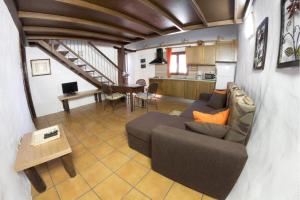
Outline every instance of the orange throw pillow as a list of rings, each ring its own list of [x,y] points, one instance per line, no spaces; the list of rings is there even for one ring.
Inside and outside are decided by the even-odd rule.
[[[211,123],[225,125],[227,121],[229,114],[229,109],[226,110],[215,114],[209,114],[196,111],[193,111],[193,116],[196,122],[207,123]]]
[[[225,90],[214,90],[214,93],[221,94],[227,94],[227,91]]]

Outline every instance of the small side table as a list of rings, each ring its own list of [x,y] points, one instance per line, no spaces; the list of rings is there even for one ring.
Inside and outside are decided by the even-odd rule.
[[[62,126],[59,124],[60,138],[37,146],[33,146],[30,144],[31,142],[32,133],[25,134],[22,139],[18,150],[16,159],[15,164],[15,170],[18,172],[23,170],[31,183],[37,191],[41,193],[46,190],[46,185],[37,171],[35,167],[40,164],[44,163],[57,158],[61,158],[64,167],[70,177],[76,176],[76,172],[73,165],[72,154],[71,156],[72,151]]]

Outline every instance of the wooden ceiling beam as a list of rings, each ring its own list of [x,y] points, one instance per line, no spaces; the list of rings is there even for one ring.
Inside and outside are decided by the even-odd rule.
[[[133,40],[127,38],[115,36],[107,34],[92,32],[79,30],[73,29],[58,28],[50,27],[29,26],[23,26],[23,30],[26,32],[28,32],[33,33],[31,32],[38,33],[60,33],[73,35],[87,37],[91,37],[99,39],[105,39],[122,41],[127,42],[132,42]]]
[[[88,38],[84,37],[66,36],[62,36],[44,35],[27,35],[26,38],[30,43],[30,41],[41,40],[78,40],[89,41],[100,42],[112,45],[126,45],[126,43],[119,42],[117,41],[113,41],[101,39]]]
[[[183,26],[181,22],[175,17],[171,14],[164,10],[159,6],[158,6],[149,0],[138,0],[142,3],[148,7],[156,11],[163,16],[169,20],[173,23],[175,27],[181,31],[183,31]]]
[[[236,21],[238,17],[238,1],[236,0],[234,0],[234,21]]]
[[[199,18],[205,26],[208,26],[208,23],[204,15],[204,14],[201,9],[199,5],[196,0],[191,0],[193,5],[193,7],[195,11]]]
[[[131,30],[102,23],[79,18],[63,16],[61,15],[55,15],[42,13],[32,12],[20,11],[18,12],[19,18],[26,18],[43,20],[47,20],[61,22],[66,22],[71,23],[78,24],[95,27],[95,28],[108,29],[121,32],[127,33],[140,38],[146,39],[148,38],[144,35]]]
[[[162,35],[162,31],[159,29],[141,20],[134,17],[130,16],[118,11],[108,8],[92,3],[87,2],[82,0],[55,0],[55,1],[67,4],[78,7],[92,10],[110,15],[115,17],[122,18],[145,27],[150,30],[160,35]]]
[[[208,22],[206,27],[204,24],[200,24],[184,26],[183,28],[188,31],[193,30],[201,29],[209,27],[213,27],[229,25],[244,23],[242,19],[237,19],[235,23],[234,20],[225,20],[212,22]],[[164,35],[171,34],[178,32],[180,32],[173,29],[171,30],[163,31]],[[154,35],[151,36],[154,37]]]

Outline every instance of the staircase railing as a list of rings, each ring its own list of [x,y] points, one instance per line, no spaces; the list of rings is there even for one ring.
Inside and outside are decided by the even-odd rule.
[[[60,43],[70,51],[72,51],[72,53],[77,54],[80,58],[82,60],[91,67],[92,67],[102,74],[106,79],[113,83],[117,84],[118,82],[118,72],[120,71],[116,64],[104,54],[94,45],[91,43],[85,41],[75,40],[61,40]]]

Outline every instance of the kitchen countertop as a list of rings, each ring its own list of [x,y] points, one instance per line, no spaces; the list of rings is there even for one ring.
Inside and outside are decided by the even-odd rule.
[[[209,79],[199,80],[195,79],[183,78],[150,78],[148,79],[159,80],[173,80],[188,81],[192,81],[207,82],[216,82],[216,79]]]

